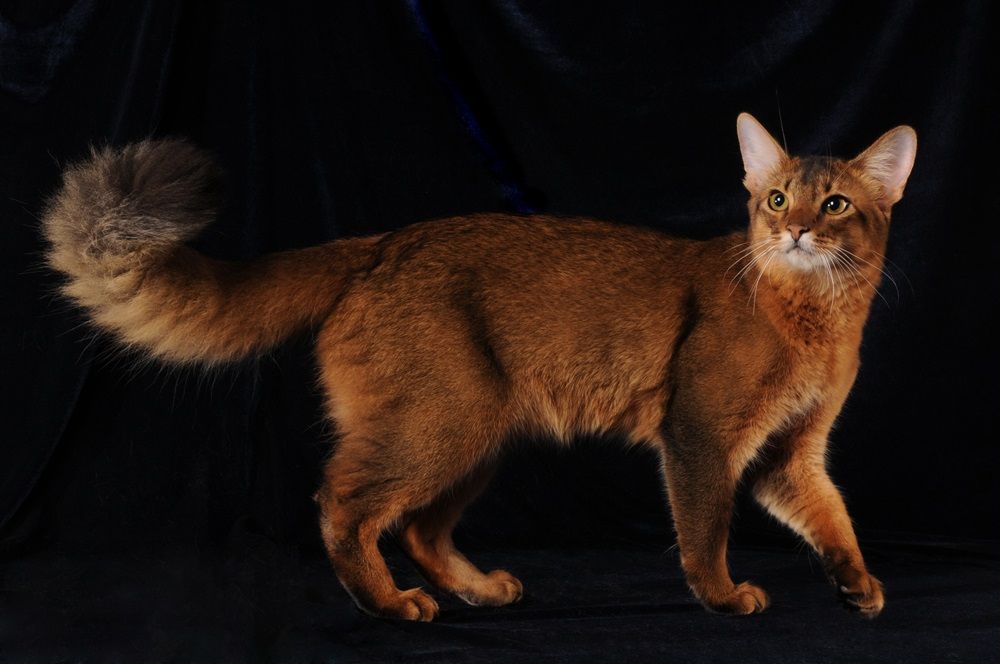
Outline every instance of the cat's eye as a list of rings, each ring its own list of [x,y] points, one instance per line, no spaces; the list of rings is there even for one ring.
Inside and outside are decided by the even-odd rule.
[[[768,204],[770,208],[775,211],[782,211],[786,209],[788,205],[788,200],[785,194],[779,191],[773,191],[768,198]]]
[[[849,206],[849,202],[841,196],[834,195],[824,201],[822,208],[825,213],[831,215],[839,215],[845,212]]]

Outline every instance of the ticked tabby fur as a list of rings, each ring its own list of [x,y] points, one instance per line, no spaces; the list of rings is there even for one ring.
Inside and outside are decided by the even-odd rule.
[[[267,350],[300,328],[317,328],[316,354],[329,417],[339,434],[317,495],[323,540],[337,576],[361,608],[375,615],[431,621],[439,606],[424,589],[398,589],[377,547],[380,534],[393,528],[404,549],[432,584],[475,605],[506,605],[522,597],[522,583],[506,570],[481,571],[454,547],[451,534],[465,506],[483,490],[510,439],[531,435],[566,443],[581,434],[609,434],[659,452],[686,578],[696,597],[709,609],[740,615],[763,611],[770,601],[762,588],[732,581],[725,554],[736,483],[746,480],[758,502],[815,548],[842,598],[867,617],[883,608],[883,586],[867,570],[842,498],[824,468],[827,437],[856,376],[862,332],[881,272],[893,205],[900,199],[915,156],[916,134],[906,125],[891,130],[853,160],[789,156],[756,120],[744,113],[736,121],[749,199],[748,230],[701,242],[588,219],[482,214],[421,223],[374,237],[346,239],[237,264],[213,259],[184,245],[213,219],[213,165],[204,154],[184,141],[156,140],[94,151],[90,159],[68,169],[43,218],[50,265],[68,277],[63,291],[123,344],[170,363],[219,363]]]

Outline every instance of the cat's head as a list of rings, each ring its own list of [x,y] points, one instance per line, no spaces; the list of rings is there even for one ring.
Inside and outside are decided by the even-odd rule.
[[[745,171],[744,183],[749,192],[750,229],[749,239],[758,257],[767,254],[767,271],[798,273],[814,271],[825,274],[828,267],[852,255],[865,260],[874,254],[884,254],[891,208],[900,198],[914,162],[917,141],[915,131],[910,126],[899,126],[887,132],[855,158],[848,160],[822,156],[790,157],[757,120],[746,112],[737,118],[737,130]]]

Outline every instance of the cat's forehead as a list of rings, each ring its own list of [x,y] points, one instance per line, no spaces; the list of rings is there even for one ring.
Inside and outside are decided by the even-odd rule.
[[[806,156],[791,159],[782,174],[783,184],[787,190],[795,190],[801,193],[810,193],[819,195],[830,192],[845,185],[849,177],[849,171],[846,162],[840,159],[823,156]]]

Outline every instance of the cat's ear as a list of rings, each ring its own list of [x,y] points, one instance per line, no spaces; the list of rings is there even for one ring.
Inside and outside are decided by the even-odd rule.
[[[917,144],[916,132],[910,126],[902,125],[888,131],[857,157],[851,163],[862,170],[880,188],[879,202],[891,206],[902,198],[904,188],[913,166]]]
[[[744,112],[737,117],[737,131],[745,172],[744,185],[749,191],[755,192],[766,186],[768,176],[777,168],[788,159],[785,152],[777,142],[753,116]]]

